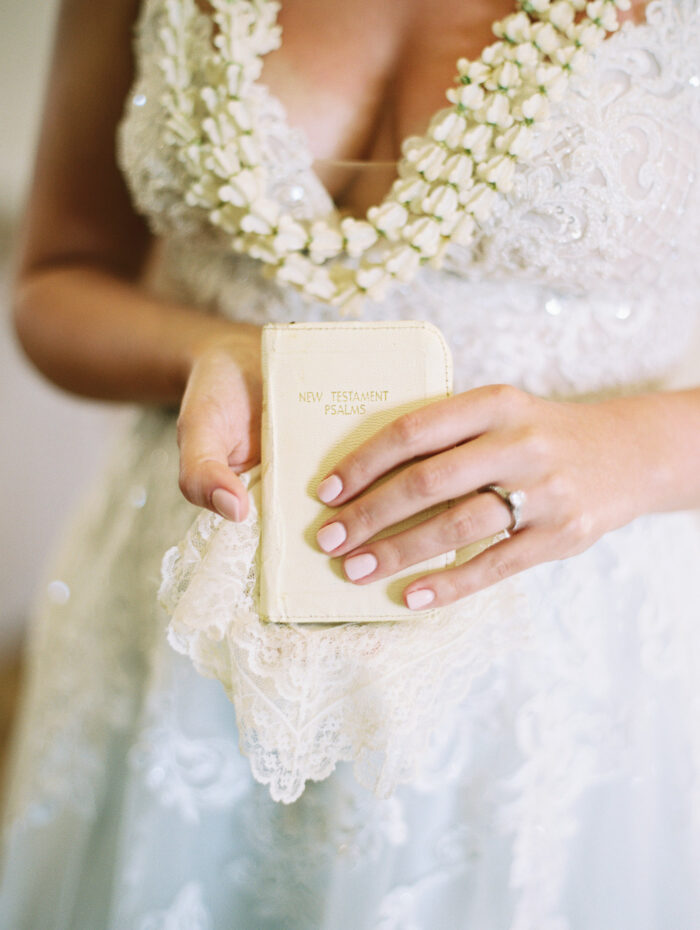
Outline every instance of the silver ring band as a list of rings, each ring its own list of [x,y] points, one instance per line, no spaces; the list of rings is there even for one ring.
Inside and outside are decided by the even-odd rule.
[[[511,516],[511,523],[506,532],[512,533],[516,532],[521,528],[523,521],[522,509],[526,499],[526,493],[522,490],[517,490],[509,492],[499,485],[491,484],[478,489],[480,493],[491,491],[496,494],[502,499],[509,509]]]

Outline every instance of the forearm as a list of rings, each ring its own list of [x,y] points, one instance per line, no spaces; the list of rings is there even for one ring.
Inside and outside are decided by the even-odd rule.
[[[161,300],[149,294],[141,286],[96,265],[87,262],[52,266],[34,271],[20,280],[15,289],[15,324],[20,341],[29,358],[46,377],[64,389],[77,394],[103,399],[178,405],[194,360],[201,349],[217,339],[246,338],[254,328],[206,314],[186,305]]]
[[[618,475],[617,494],[633,496],[632,515],[655,512],[700,508],[700,387],[679,391],[651,393],[615,399],[607,403],[617,420],[617,448],[610,453],[617,459],[617,467],[610,469]]]

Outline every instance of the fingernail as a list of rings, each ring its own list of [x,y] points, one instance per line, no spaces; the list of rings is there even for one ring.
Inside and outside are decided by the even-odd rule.
[[[240,521],[240,506],[237,497],[230,492],[222,488],[218,488],[213,491],[211,499],[213,506],[221,516],[229,520],[236,522]]]
[[[377,558],[372,553],[365,553],[347,558],[344,563],[344,570],[349,580],[355,581],[365,577],[372,573],[376,568],[378,564]]]
[[[328,553],[334,550],[342,544],[347,537],[347,532],[343,524],[338,522],[334,522],[321,528],[317,534],[317,541],[321,549]]]
[[[332,474],[321,482],[318,486],[317,491],[317,495],[322,502],[328,504],[338,496],[342,492],[343,486],[341,479],[336,475]]]
[[[435,598],[435,593],[429,589],[421,589],[410,592],[406,597],[406,602],[408,607],[413,610],[422,609],[431,603]]]

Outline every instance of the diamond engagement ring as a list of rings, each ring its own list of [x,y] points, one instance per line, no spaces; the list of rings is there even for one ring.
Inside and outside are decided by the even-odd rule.
[[[480,493],[492,491],[502,499],[509,509],[512,519],[511,524],[507,529],[507,533],[514,533],[519,530],[522,525],[522,508],[526,499],[526,493],[522,490],[517,490],[510,492],[498,485],[490,484],[478,489]]]

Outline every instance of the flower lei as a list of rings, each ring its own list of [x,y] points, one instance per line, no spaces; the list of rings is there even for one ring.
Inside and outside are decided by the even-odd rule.
[[[519,0],[519,10],[493,25],[498,40],[483,50],[478,60],[459,59],[456,85],[445,93],[451,105],[435,113],[424,136],[411,136],[403,143],[397,178],[382,204],[369,208],[365,221],[333,214],[309,221],[296,219],[269,195],[268,177],[256,131],[256,113],[250,90],[262,71],[261,57],[281,44],[281,29],[276,21],[280,3],[269,0],[211,0],[216,31],[204,60],[190,56],[189,29],[193,17],[209,16],[197,9],[193,0],[165,0],[166,18],[160,34],[163,52],[160,64],[165,79],[163,141],[173,148],[184,175],[185,202],[225,234],[232,249],[264,261],[275,280],[291,284],[313,298],[337,305],[347,312],[359,311],[365,297],[382,300],[393,281],[409,282],[425,262],[439,268],[450,243],[468,247],[499,196],[511,190],[517,163],[525,160],[531,150],[535,125],[548,119],[551,101],[561,100],[571,73],[581,72],[593,50],[618,26],[617,10],[628,10],[631,0]]]

